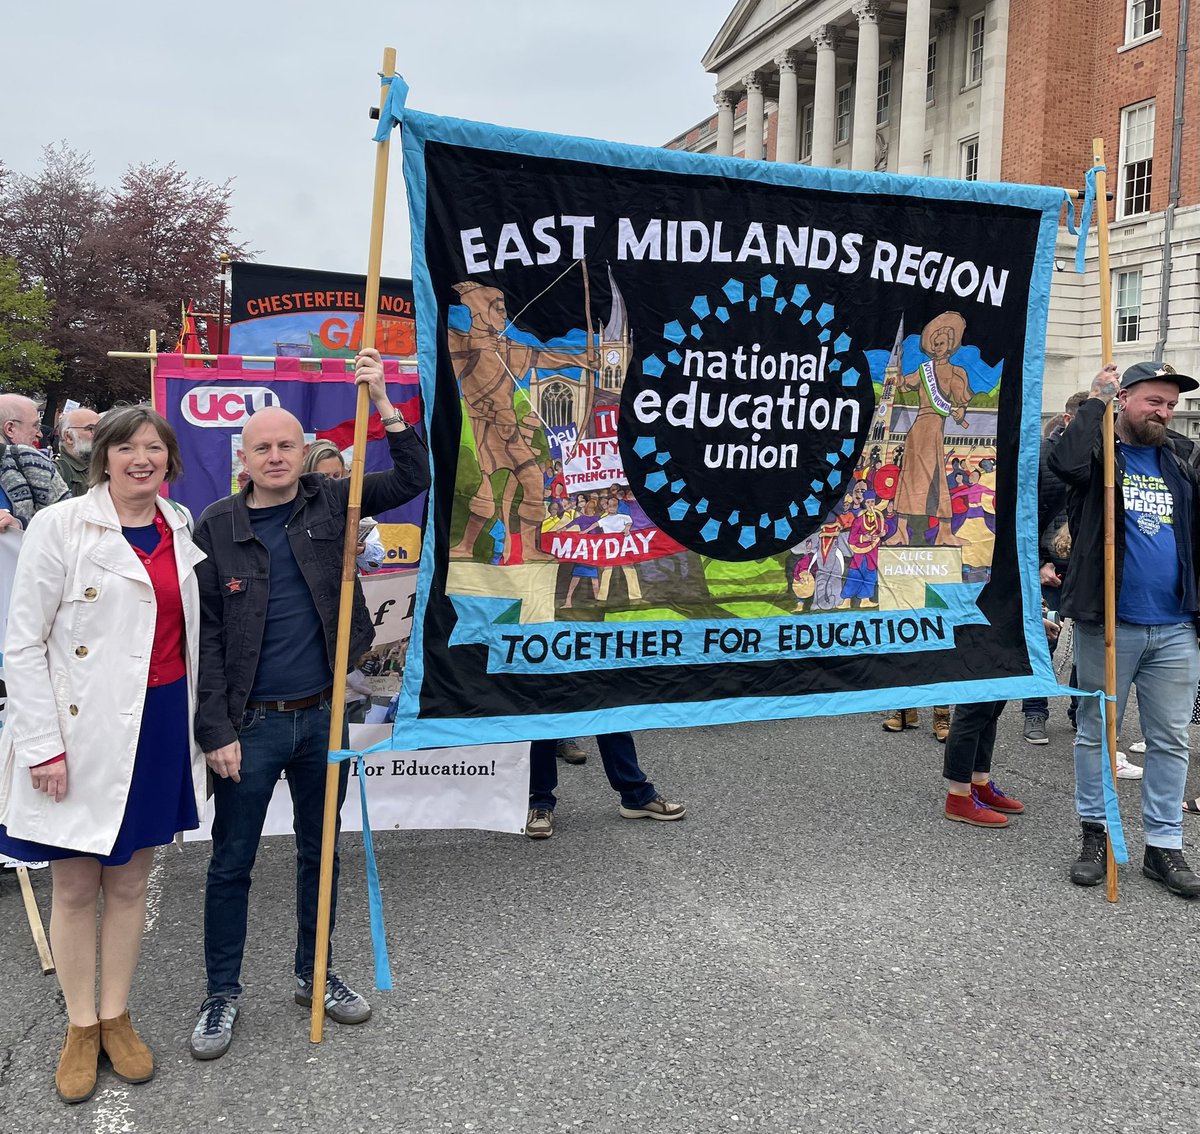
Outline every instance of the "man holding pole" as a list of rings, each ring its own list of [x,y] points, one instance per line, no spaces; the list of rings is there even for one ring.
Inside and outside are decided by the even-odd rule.
[[[1182,804],[1188,768],[1188,727],[1200,666],[1195,619],[1198,609],[1197,566],[1200,561],[1200,487],[1195,471],[1173,453],[1166,431],[1181,393],[1200,388],[1200,383],[1158,362],[1140,362],[1126,369],[1119,383],[1115,365],[1109,364],[1094,378],[1089,396],[1049,456],[1049,468],[1068,485],[1067,506],[1073,542],[1059,609],[1074,619],[1077,677],[1081,689],[1102,690],[1105,685],[1104,579],[1104,476],[1101,431],[1107,405],[1117,397],[1114,504],[1116,699],[1119,729],[1130,686],[1137,685],[1140,720],[1146,740],[1142,801],[1146,845],[1142,873],[1183,897],[1200,896],[1200,880],[1182,856]],[[1106,880],[1107,836],[1102,775],[1102,716],[1097,698],[1083,698],[1079,707],[1075,747],[1076,805],[1082,824],[1082,850],[1069,875],[1075,884],[1088,887]]]
[[[275,406],[255,413],[244,428],[240,458],[251,476],[246,490],[207,507],[196,526],[195,541],[208,557],[198,568],[201,604],[201,635],[195,734],[213,772],[214,820],[205,901],[205,958],[208,991],[191,1038],[191,1053],[198,1059],[216,1059],[228,1049],[237,1015],[251,876],[267,808],[281,774],[285,774],[294,809],[298,859],[297,898],[296,1003],[312,1005],[322,835],[339,591],[350,480],[301,473],[305,447],[300,421]],[[394,468],[364,477],[361,506],[370,514],[396,508],[429,487],[427,449],[388,400],[380,354],[369,348],[355,359],[355,381],[366,386],[385,428]],[[363,1023],[371,1014],[368,1003],[330,970],[324,989],[325,1014],[341,1024]],[[372,644],[373,626],[357,581],[348,640],[350,664]],[[340,764],[339,810],[346,791],[348,764]],[[330,930],[339,870],[335,845]]]

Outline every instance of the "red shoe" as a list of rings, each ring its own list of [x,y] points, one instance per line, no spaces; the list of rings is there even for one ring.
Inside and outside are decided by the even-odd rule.
[[[1008,825],[1008,818],[980,802],[973,793],[966,795],[948,793],[945,806],[945,817],[949,820],[982,827],[1003,827]]]
[[[1006,794],[990,779],[986,784],[972,784],[972,790],[979,802],[995,811],[1014,814],[1022,813],[1025,809],[1025,804]]]

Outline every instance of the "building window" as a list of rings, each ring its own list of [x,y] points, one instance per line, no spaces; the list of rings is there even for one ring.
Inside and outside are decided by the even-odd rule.
[[[836,90],[835,137],[835,143],[844,143],[850,140],[851,107],[852,105],[851,88],[848,84]]]
[[[970,86],[981,82],[983,74],[985,13],[981,13],[971,18],[968,25],[966,70],[965,85]]]
[[[814,120],[814,105],[810,103],[803,107],[801,115],[800,146],[800,157],[804,160],[810,160],[812,155]]]
[[[935,89],[937,46],[936,38],[929,41],[927,57],[926,84],[925,100],[927,105],[932,105],[935,101]]]
[[[890,116],[890,99],[892,83],[892,67],[890,63],[883,65],[879,70],[877,94],[876,126],[888,124]]]
[[[931,153],[927,152],[923,155],[922,162],[922,175],[927,177],[932,176],[932,157]]]
[[[545,424],[549,426],[560,427],[570,424],[573,419],[573,400],[570,389],[564,382],[558,381],[549,384],[544,390],[541,401],[541,415]]]
[[[1115,312],[1116,316],[1115,337],[1117,343],[1134,343],[1140,338],[1140,322],[1142,273],[1140,269],[1116,272],[1116,297]]]
[[[963,181],[978,181],[979,138],[975,137],[962,142],[960,146],[960,176]]]
[[[1120,145],[1120,183],[1118,201],[1118,218],[1124,218],[1148,212],[1150,208],[1154,138],[1155,110],[1154,99],[1134,106],[1123,108],[1121,112]]]
[[[1161,0],[1127,0],[1127,13],[1126,42],[1131,42],[1159,31],[1161,19]]]

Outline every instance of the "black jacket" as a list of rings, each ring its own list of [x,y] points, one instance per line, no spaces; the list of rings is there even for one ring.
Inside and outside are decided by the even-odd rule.
[[[1067,507],[1073,546],[1059,607],[1063,614],[1082,622],[1101,623],[1104,619],[1104,501],[1102,425],[1105,403],[1093,397],[1081,405],[1075,418],[1051,450],[1048,460],[1050,470],[1067,484]],[[1182,567],[1182,604],[1185,610],[1197,609],[1196,567],[1200,560],[1200,484],[1196,472],[1167,445],[1162,448],[1161,471],[1174,500],[1174,533]],[[1120,597],[1123,575],[1125,544],[1125,524],[1122,487],[1125,465],[1120,438],[1115,445],[1114,539],[1116,595]]]
[[[208,557],[197,568],[201,609],[201,620],[195,737],[202,750],[208,753],[236,741],[257,668],[267,612],[270,572],[268,551],[253,533],[245,494],[240,493],[211,504],[200,517],[193,539]],[[338,605],[350,480],[303,474],[287,525],[289,541],[323,625],[331,670],[335,658]],[[426,490],[429,484],[427,449],[414,430],[386,432],[393,463],[391,470],[363,477],[362,514],[372,514],[399,506]],[[356,580],[348,651],[351,663],[371,646],[374,631],[361,589]]]
[[[1048,563],[1053,564],[1059,575],[1064,575],[1069,556],[1061,555],[1054,546],[1055,537],[1063,525],[1068,523],[1066,504],[1067,486],[1049,467],[1050,454],[1063,434],[1065,428],[1059,424],[1049,437],[1042,440],[1039,455],[1038,502],[1039,566]]]

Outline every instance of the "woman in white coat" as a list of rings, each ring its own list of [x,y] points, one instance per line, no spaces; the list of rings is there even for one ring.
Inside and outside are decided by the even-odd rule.
[[[87,494],[41,511],[29,524],[17,565],[4,656],[8,698],[7,722],[0,736],[0,853],[23,860],[50,860],[53,884],[50,936],[70,1023],[54,1081],[64,1102],[82,1102],[94,1093],[101,1048],[120,1079],[143,1083],[154,1074],[154,1057],[130,1024],[127,1002],[141,945],[147,883],[156,846],[170,842],[177,831],[196,827],[204,806],[205,764],[191,733],[198,640],[198,595],[194,567],[204,557],[191,541],[186,512],[158,495],[161,485],[181,472],[178,443],[168,423],[147,407],[131,407],[106,413],[95,432]],[[97,906],[104,894],[97,951]]]

